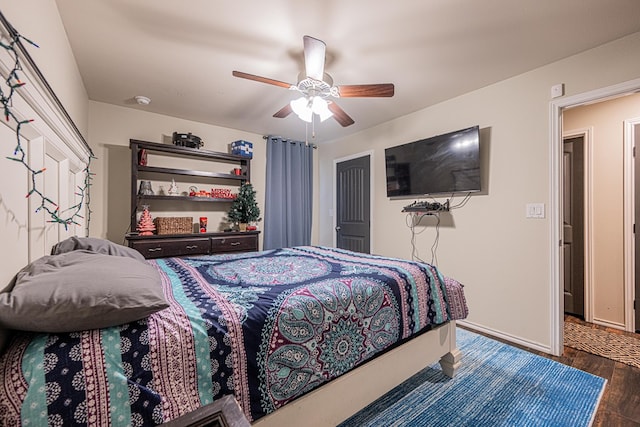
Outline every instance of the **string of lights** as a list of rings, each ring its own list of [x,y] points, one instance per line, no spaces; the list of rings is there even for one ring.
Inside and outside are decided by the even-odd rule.
[[[24,37],[13,30],[10,36],[10,40],[3,38],[0,42],[0,46],[8,52],[13,61],[13,68],[5,78],[6,88],[0,87],[0,99],[6,122],[13,121],[15,125],[16,145],[12,156],[6,156],[8,160],[17,162],[24,166],[30,177],[30,189],[26,196],[27,198],[40,200],[35,212],[45,211],[49,217],[47,222],[62,224],[66,231],[71,224],[80,225],[78,219],[85,219],[82,214],[83,206],[86,206],[86,227],[88,231],[91,211],[89,191],[93,175],[90,171],[90,165],[93,155],[89,156],[86,166],[83,171],[85,178],[82,186],[78,186],[78,191],[74,194],[79,197],[78,203],[61,211],[59,205],[50,198],[38,187],[36,178],[47,170],[46,168],[34,169],[28,164],[26,151],[22,143],[21,127],[32,123],[34,119],[19,119],[12,109],[13,103],[13,97],[21,87],[26,84],[20,80],[19,72],[23,70],[17,48],[21,39],[38,48],[36,43]]]

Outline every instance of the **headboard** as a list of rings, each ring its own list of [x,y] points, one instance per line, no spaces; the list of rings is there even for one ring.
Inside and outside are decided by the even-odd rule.
[[[9,119],[0,121],[0,204],[0,233],[3,237],[3,243],[0,247],[0,257],[3,267],[0,271],[0,292],[6,292],[12,288],[13,278],[18,271],[29,263],[50,253],[51,247],[58,242],[74,235],[88,236],[87,207],[85,203],[89,196],[81,197],[77,188],[85,186],[87,165],[93,153],[66,110],[23,45],[12,26],[0,11],[0,34],[4,45],[10,45],[10,41],[15,41],[14,49],[0,48],[0,73],[2,82],[16,70],[22,86],[12,92],[11,102],[3,103],[2,108],[10,110]],[[34,186],[58,206],[61,216],[72,207],[80,204],[82,217],[74,218],[75,223],[66,226],[58,222],[51,222],[51,217],[41,207],[43,199],[32,193]],[[0,352],[6,343],[9,333],[0,327]],[[21,146],[28,155],[22,159],[16,145]],[[5,97],[9,96],[8,91],[3,85],[3,93]],[[39,173],[32,175],[27,166]],[[7,160],[6,157],[13,157],[15,161]]]

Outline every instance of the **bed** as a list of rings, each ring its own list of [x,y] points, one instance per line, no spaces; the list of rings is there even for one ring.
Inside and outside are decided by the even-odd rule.
[[[38,267],[28,266],[17,275],[10,293],[0,294],[0,326],[31,331],[15,333],[0,360],[0,425],[155,425],[197,414],[227,395],[233,395],[246,419],[258,426],[295,425],[335,425],[422,368],[439,360],[446,374],[453,376],[461,358],[455,345],[455,321],[468,315],[461,284],[445,277],[431,265],[325,247],[308,246],[249,253],[149,260],[138,259],[138,254],[113,244],[78,238],[61,244]],[[55,295],[71,281],[77,288],[70,301],[61,299],[50,308],[7,315],[11,293],[18,299],[20,290],[44,274],[55,274],[70,267],[76,271],[51,293]],[[119,283],[125,285],[108,290],[108,294],[123,293],[117,307],[96,297],[87,313],[79,295],[85,287],[100,291]],[[21,324],[11,323],[22,316]]]

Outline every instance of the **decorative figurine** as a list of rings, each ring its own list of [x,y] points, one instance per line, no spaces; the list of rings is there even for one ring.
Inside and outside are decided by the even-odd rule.
[[[140,182],[140,185],[138,195],[148,196],[149,195],[154,195],[154,192],[152,188],[151,181],[144,181],[144,180]]]
[[[137,226],[137,230],[141,236],[149,235],[153,235],[156,228],[153,222],[153,218],[152,218],[147,205],[144,205],[142,213],[139,221]]]
[[[138,152],[138,165],[141,166],[147,166],[147,150],[145,149],[140,149]]]
[[[180,194],[178,188],[178,187],[174,179],[173,178],[170,186],[168,190],[168,194],[172,196],[176,196]]]

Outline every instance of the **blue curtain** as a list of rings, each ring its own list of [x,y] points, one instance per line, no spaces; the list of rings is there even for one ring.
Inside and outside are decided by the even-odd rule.
[[[292,141],[278,137],[268,136],[267,141],[266,182],[263,249],[272,249],[304,245],[309,245],[311,241],[312,209],[313,146],[299,141]]]

